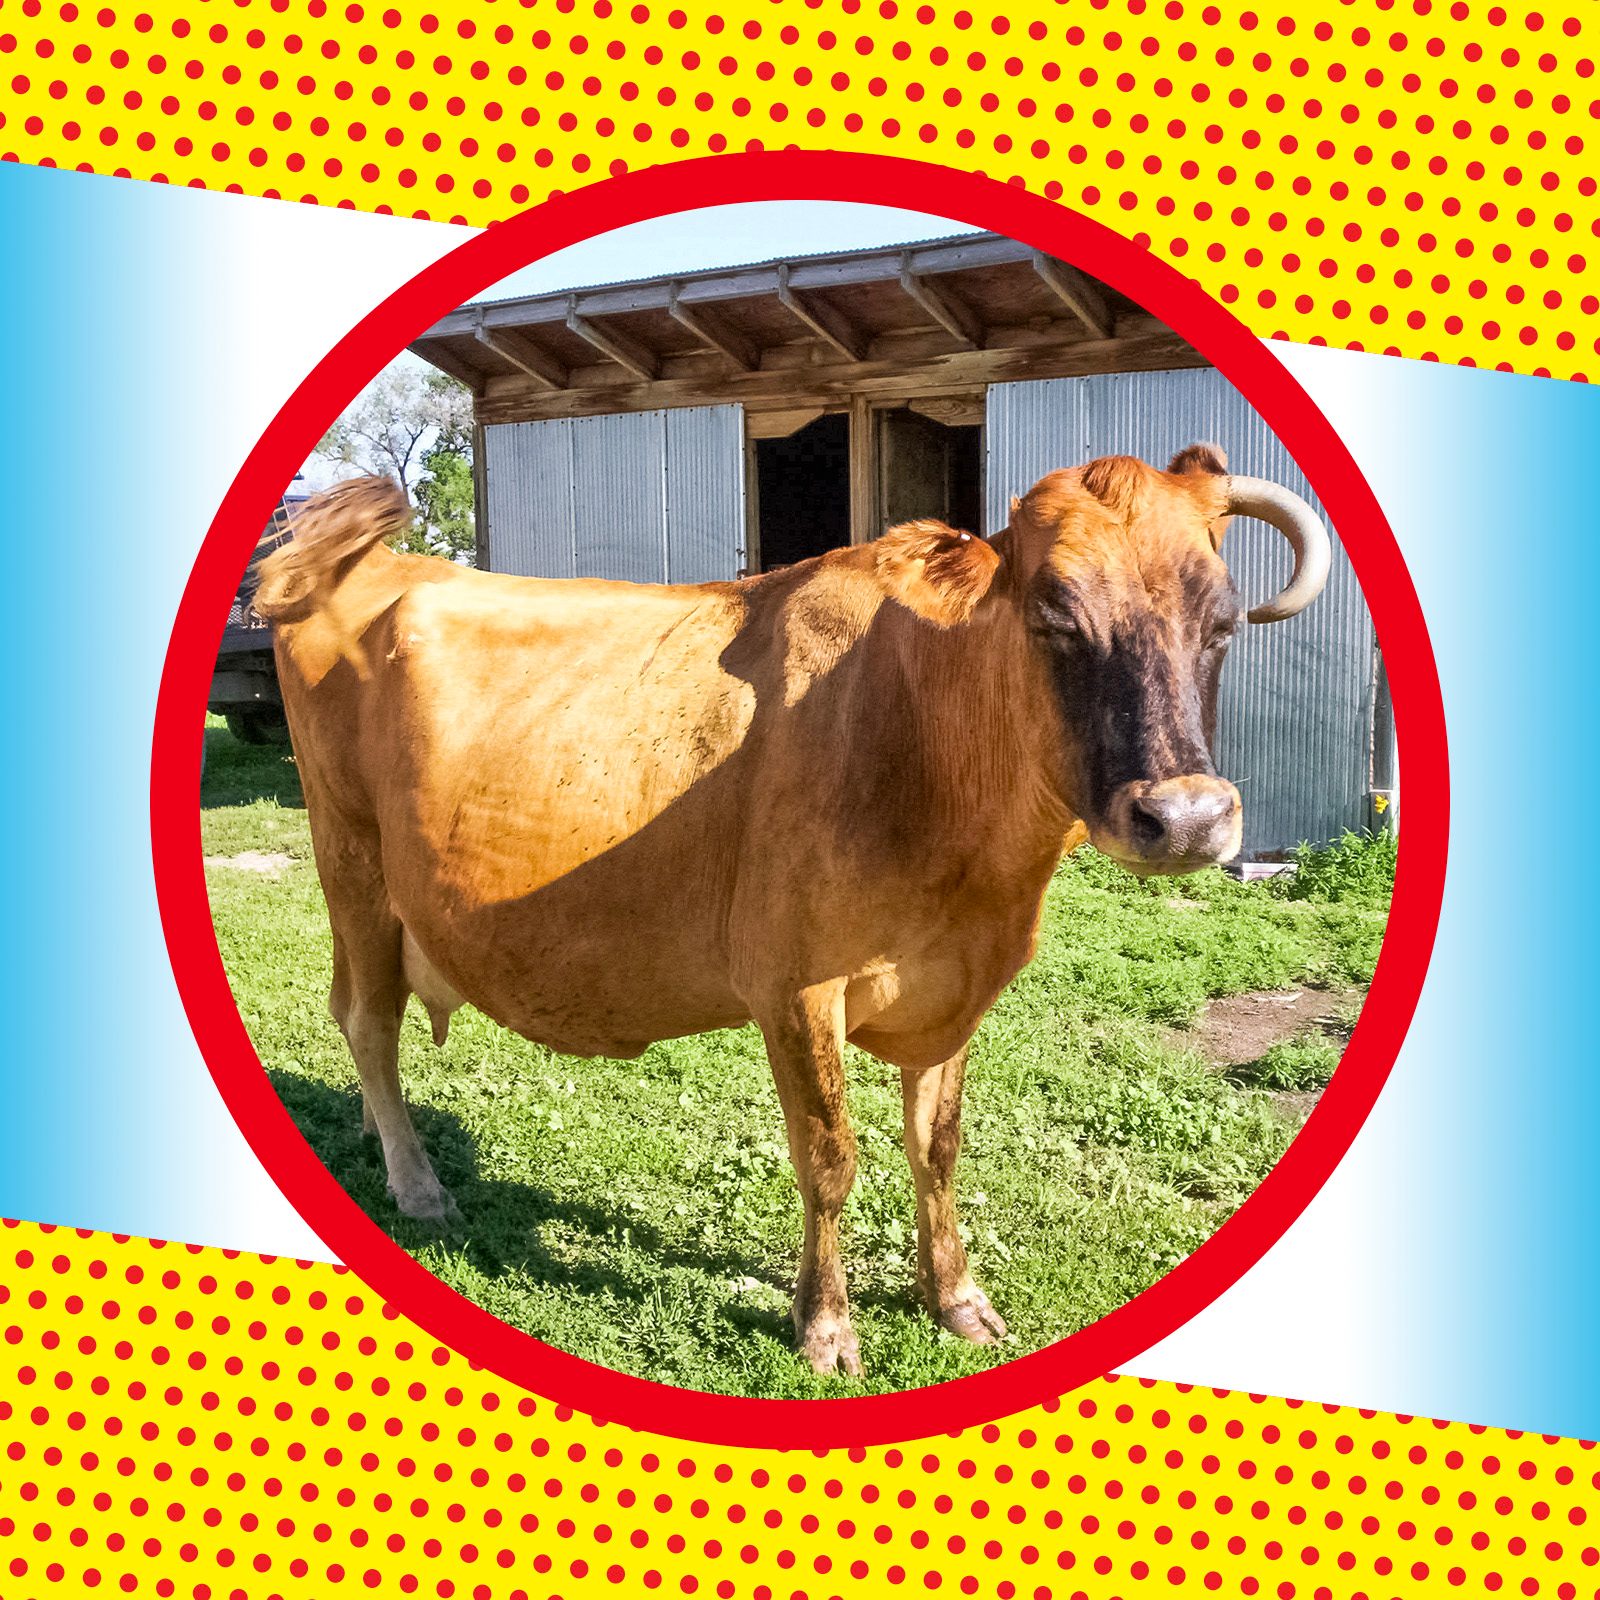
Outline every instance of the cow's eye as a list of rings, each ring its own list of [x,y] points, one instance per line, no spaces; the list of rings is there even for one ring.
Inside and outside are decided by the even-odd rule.
[[[1212,650],[1227,647],[1237,630],[1237,618],[1227,618],[1214,621],[1205,639],[1205,649]]]
[[[1042,638],[1061,641],[1069,640],[1077,636],[1079,630],[1071,613],[1057,605],[1044,601],[1030,608],[1027,615],[1027,625],[1030,632]]]
[[[1084,634],[1077,624],[1070,616],[1056,616],[1043,634],[1052,648],[1057,651],[1078,650],[1084,643]]]

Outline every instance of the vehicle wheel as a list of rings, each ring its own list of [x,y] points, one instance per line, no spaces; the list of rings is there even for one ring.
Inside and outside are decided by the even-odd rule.
[[[287,723],[281,706],[261,705],[232,710],[225,714],[227,726],[234,737],[245,743],[258,745],[286,741],[288,737]]]

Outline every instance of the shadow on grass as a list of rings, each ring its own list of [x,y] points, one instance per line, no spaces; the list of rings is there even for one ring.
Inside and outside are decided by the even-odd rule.
[[[268,1076],[288,1112],[320,1160],[367,1216],[409,1255],[438,1244],[491,1281],[514,1276],[539,1286],[642,1303],[650,1297],[654,1276],[685,1267],[729,1278],[760,1275],[766,1265],[756,1256],[691,1247],[669,1239],[637,1217],[597,1202],[577,1201],[536,1184],[481,1177],[476,1140],[458,1116],[428,1105],[412,1105],[413,1122],[439,1177],[457,1201],[462,1220],[443,1231],[400,1215],[389,1192],[380,1141],[363,1133],[361,1096],[356,1089],[338,1087],[270,1068]],[[791,1337],[788,1315],[730,1304],[724,1311],[736,1325],[788,1343]],[[542,1243],[540,1225],[552,1221],[585,1234],[595,1247],[580,1263],[561,1258]],[[625,1274],[593,1259],[626,1236],[630,1253],[653,1258],[653,1270]]]
[[[239,740],[224,726],[208,726],[205,731],[205,756],[200,788],[201,809],[244,805],[267,799],[282,807],[303,808],[304,801],[298,772],[288,743],[247,744]]]

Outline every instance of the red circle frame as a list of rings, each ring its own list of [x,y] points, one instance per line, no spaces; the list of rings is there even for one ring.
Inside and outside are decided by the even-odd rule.
[[[554,198],[469,240],[384,300],[327,354],[276,415],[232,483],[197,557],[176,618],[158,695],[151,773],[152,844],[158,902],[174,971],[192,1028],[219,1090],[259,1160],[337,1257],[431,1334],[502,1377],[590,1414],[673,1437],[715,1444],[818,1448],[882,1443],[954,1430],[1050,1400],[1125,1361],[1192,1318],[1258,1260],[1307,1205],[1355,1137],[1391,1068],[1420,993],[1437,926],[1445,871],[1449,798],[1446,732],[1440,687],[1424,620],[1401,554],[1362,473],[1312,401],[1262,343],[1194,284],[1129,240],[1055,203],[972,173],[877,155],[787,151],[700,158],[629,174]],[[1271,421],[1317,490],[1354,562],[1381,638],[1406,759],[1407,823],[1387,935],[1367,1003],[1339,1070],[1299,1138],[1253,1195],[1197,1252],[1133,1300],[1056,1345],[951,1383],[888,1395],[808,1401],[745,1399],[679,1389],[596,1366],[517,1331],[445,1286],[396,1245],[348,1196],[306,1143],[272,1088],[235,1006],[214,933],[204,879],[198,809],[199,727],[225,615],[240,573],[285,484],[358,389],[423,327],[522,265],[603,231],[705,205],[775,200],[895,203],[982,226],[1085,265],[1183,334]]]

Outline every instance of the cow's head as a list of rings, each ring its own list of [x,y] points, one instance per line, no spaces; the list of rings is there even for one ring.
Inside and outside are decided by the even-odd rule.
[[[1212,757],[1219,676],[1228,646],[1247,614],[1219,551],[1230,514],[1257,516],[1279,527],[1295,550],[1295,575],[1283,593],[1248,612],[1249,622],[1280,621],[1309,605],[1326,582],[1330,552],[1327,532],[1307,503],[1274,484],[1227,475],[1225,458],[1215,446],[1197,445],[1180,452],[1165,473],[1128,457],[1111,457],[1045,477],[1014,505],[1004,557],[1031,646],[1047,671],[1063,734],[1062,792],[1101,850],[1139,874],[1185,872],[1228,860],[1240,847],[1242,817],[1238,791],[1215,771]]]

